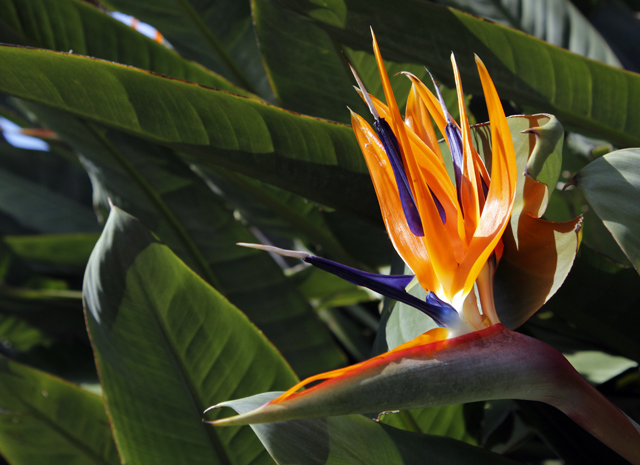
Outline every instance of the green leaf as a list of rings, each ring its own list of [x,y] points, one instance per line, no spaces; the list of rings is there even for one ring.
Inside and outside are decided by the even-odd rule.
[[[319,317],[327,326],[334,336],[342,345],[352,358],[353,360],[360,361],[368,359],[370,354],[370,344],[364,336],[362,329],[345,315],[345,308],[322,308],[317,311]]]
[[[0,5],[0,42],[12,43],[90,56],[120,63],[244,95],[251,95],[218,75],[197,64],[185,59],[172,50],[147,37],[95,7],[78,0],[1,0]]]
[[[581,191],[570,185],[564,190],[557,189],[551,197],[548,207],[545,213],[545,219],[553,221],[564,221],[581,213],[584,218],[583,226],[581,231],[582,235],[581,247],[585,246],[590,247],[609,260],[626,267],[632,267],[631,263],[606,227],[588,203]]]
[[[2,410],[0,417],[0,453],[14,465],[25,465],[51,463],[63,463],[73,465],[115,465],[121,463],[111,434],[109,421],[101,398],[55,377],[0,357],[0,406]]]
[[[0,342],[4,348],[10,351],[26,352],[35,347],[41,345],[47,346],[51,343],[53,339],[42,331],[31,325],[26,321],[16,317],[0,314]]]
[[[59,233],[88,232],[101,230],[96,217],[90,206],[90,184],[86,173],[78,166],[51,152],[24,149],[15,147],[3,141],[0,146],[0,210],[13,218],[30,232]]]
[[[588,246],[609,259],[624,266],[630,267],[631,264],[601,220],[590,206],[581,191],[567,183],[573,175],[595,159],[613,150],[612,146],[604,141],[587,138],[575,133],[568,133],[563,147],[562,170],[562,182],[559,182],[550,199],[544,218],[553,221],[566,221],[581,214],[585,217],[581,231],[582,237],[581,246]]]
[[[421,433],[447,437],[465,442],[473,445],[477,445],[477,441],[466,429],[464,413],[465,404],[455,404],[446,406],[412,410],[395,413],[389,413],[382,415],[380,420],[385,424],[401,429]]]
[[[358,262],[348,253],[332,232],[319,206],[297,195],[248,177],[219,167],[215,172],[209,169],[201,175],[214,185],[216,189],[221,190],[224,198],[252,227],[257,228],[262,232],[279,235],[291,239],[304,239],[320,249],[324,255],[342,263],[353,266],[358,266]]]
[[[314,267],[310,266],[291,276],[292,281],[296,284],[298,288],[305,296],[309,300],[313,303],[316,308],[334,307],[353,304],[372,300],[372,297],[363,289],[341,278]]]
[[[442,3],[491,20],[512,28],[517,29],[557,46],[567,49],[577,54],[617,67],[621,67],[620,62],[600,34],[591,24],[585,16],[568,0],[443,0]]]
[[[300,376],[305,376],[344,365],[344,357],[308,304],[269,256],[263,252],[237,247],[236,242],[256,242],[255,237],[243,226],[235,220],[233,213],[199,176],[178,158],[171,150],[118,133],[107,133],[62,114],[39,107],[35,112],[74,145],[83,157],[96,186],[118,206],[126,208],[157,234],[180,258],[249,316],[285,356]]]
[[[0,168],[0,210],[13,217],[21,224],[36,232],[51,233],[63,233],[99,231],[100,227],[95,215],[91,209],[81,204],[51,190],[41,184],[37,184],[4,169]]]
[[[59,265],[84,268],[99,236],[99,233],[75,233],[71,234],[37,235],[15,236],[4,236],[4,240],[15,253],[23,259],[44,264]]]
[[[591,382],[595,384],[601,384],[622,373],[630,368],[637,367],[637,363],[623,357],[610,355],[599,351],[578,351],[572,354],[566,354],[565,356],[578,372]]]
[[[610,153],[594,161],[581,170],[574,178],[574,183],[584,194],[590,204],[636,269],[640,271],[640,175],[637,170],[640,162],[640,149],[627,149]]]
[[[131,15],[153,26],[186,58],[197,62],[225,77],[246,90],[269,100],[274,99],[263,67],[253,28],[250,5],[248,1],[225,0],[206,0],[202,1],[188,0],[109,0],[104,2],[107,6]]]
[[[286,109],[350,124],[350,117],[347,107],[362,115],[368,115],[368,110],[352,87],[355,81],[344,57],[345,55],[354,66],[369,92],[379,98],[384,98],[376,62],[371,50],[355,51],[336,42],[330,35],[315,24],[311,19],[292,12],[279,9],[270,0],[253,0],[252,4],[256,23],[256,30],[267,72],[279,102]],[[412,63],[399,63],[384,60],[399,107],[404,107],[411,85],[405,76],[394,77],[397,72],[409,71],[425,81],[431,87],[430,79],[423,65]],[[443,93],[448,103],[456,97],[456,93],[444,88]],[[457,118],[457,104],[449,105],[453,116]]]
[[[266,69],[277,99],[281,106],[287,109],[344,123],[350,123],[350,116],[347,106],[359,113],[366,113],[366,108],[352,86],[352,77],[337,45],[328,34],[309,19],[291,12],[279,10],[270,0],[253,0],[252,5],[257,35]]]
[[[267,449],[280,464],[295,463],[301,465],[322,463],[327,465],[348,464],[404,465],[424,463],[445,464],[476,464],[507,465],[516,463],[498,455],[449,438],[406,432],[371,420],[359,414],[335,417],[260,424],[251,426]],[[224,403],[224,407],[231,407],[238,413],[248,412],[277,397],[281,393],[265,393],[251,397]]]
[[[219,165],[265,181],[322,203],[347,210],[373,222],[380,222],[380,213],[368,173],[352,130],[345,126],[287,112],[259,102],[180,81],[170,79],[111,63],[47,51],[0,46],[0,55],[6,70],[0,77],[0,91],[51,107],[94,122],[189,153],[186,160],[214,168]]]
[[[202,411],[213,403],[233,397],[250,395],[265,390],[288,387],[296,382],[296,377],[283,359],[246,317],[184,265],[172,252],[134,218],[114,207],[88,266],[85,282],[86,315],[104,392],[120,453],[124,463],[216,463],[229,464],[270,463],[271,459],[248,428],[219,430],[202,423]]]
[[[296,12],[325,30],[342,46],[369,53],[371,49],[370,25],[374,29],[384,58],[400,63],[413,63],[426,66],[446,85],[454,87],[449,54],[454,50],[466,92],[481,95],[481,88],[473,56],[474,52],[481,57],[493,78],[501,98],[511,100],[525,107],[527,112],[542,111],[554,114],[567,127],[578,128],[584,133],[602,136],[620,146],[640,145],[640,118],[635,110],[640,102],[640,77],[636,74],[613,68],[553,46],[520,32],[429,2],[409,0],[402,3],[402,14],[397,14],[397,6],[384,0],[347,0],[321,4],[302,4],[294,0],[278,0],[277,4],[282,10]]]
[[[91,207],[91,184],[89,178],[77,158],[66,149],[62,149],[60,140],[50,140],[50,151],[32,150],[13,146],[7,143],[0,143],[0,167],[16,175],[66,197],[80,204]]]

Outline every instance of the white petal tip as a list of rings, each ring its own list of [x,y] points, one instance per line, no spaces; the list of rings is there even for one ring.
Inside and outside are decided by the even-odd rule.
[[[364,85],[352,64],[348,62],[349,66],[356,81],[358,85],[356,89],[360,95],[364,100],[372,115],[376,120],[380,119],[379,113],[377,111]]]
[[[220,407],[219,405],[216,405],[212,406],[206,409],[203,413],[204,414],[205,414],[210,411],[216,409]]]

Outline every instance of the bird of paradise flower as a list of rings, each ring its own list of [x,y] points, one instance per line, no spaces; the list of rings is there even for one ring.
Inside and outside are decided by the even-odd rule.
[[[400,114],[375,37],[372,42],[387,104],[369,94],[353,68],[359,92],[374,118],[373,129],[362,117],[352,112],[352,127],[365,158],[377,194],[386,228],[396,250],[415,274],[415,278],[428,293],[424,301],[405,291],[414,275],[379,275],[360,271],[307,253],[254,244],[240,244],[295,257],[358,285],[367,287],[426,313],[439,326],[390,351],[361,363],[307,378],[263,406],[240,415],[211,422],[218,427],[327,416],[436,406],[456,403],[507,398],[543,401],[560,409],[587,430],[633,463],[640,464],[640,433],[632,421],[587,383],[556,350],[537,340],[512,331],[502,324],[494,300],[494,275],[505,251],[503,235],[510,222],[519,191],[522,211],[535,220],[544,212],[546,189],[518,170],[510,129],[494,85],[482,60],[475,58],[489,113],[491,138],[491,174],[474,147],[465,107],[460,74],[452,54],[452,62],[459,104],[460,124],[452,119],[436,84],[437,97],[415,76],[405,73],[413,83],[404,120]],[[444,136],[453,160],[454,181],[450,179],[431,119]],[[556,229],[574,235],[573,259],[581,218]],[[506,319],[516,328],[536,310],[539,305]],[[534,234],[551,224],[538,220]],[[547,244],[546,253],[556,254],[555,244]],[[315,381],[324,381],[308,389],[297,391]],[[233,406],[233,400],[210,408]],[[516,186],[519,178],[527,186]]]

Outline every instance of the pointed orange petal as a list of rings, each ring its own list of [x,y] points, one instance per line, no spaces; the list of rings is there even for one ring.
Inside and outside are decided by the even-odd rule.
[[[397,138],[402,151],[408,146],[408,142],[402,118],[394,95],[384,63],[382,59],[378,44],[372,29],[371,31],[373,42],[373,49],[385,97],[391,118],[388,122],[392,128]],[[409,155],[405,153],[404,156],[406,157]]]
[[[462,260],[466,251],[466,244],[464,236],[459,233],[464,230],[464,223],[458,203],[456,189],[441,158],[434,154],[430,149],[411,128],[407,127],[407,133],[413,155],[414,164],[418,169],[412,178],[414,192],[418,208],[422,218],[434,214],[439,218],[439,214],[431,197],[430,189],[440,202],[445,212],[447,219],[443,233],[441,225],[435,223],[434,230],[429,231],[431,246],[439,256],[446,253],[447,261],[439,260],[455,269],[458,262]],[[389,118],[388,107],[370,94],[372,103],[382,118]],[[439,236],[443,239],[446,235],[449,241],[442,239],[433,244]],[[440,295],[436,288],[427,287],[432,290]],[[452,250],[453,256],[448,252]],[[451,261],[455,259],[456,265]]]
[[[455,187],[450,179],[444,163],[441,158],[436,155],[408,125],[406,131],[411,149],[411,153],[413,153],[416,165],[423,170],[427,170],[429,174],[428,183],[438,198],[445,196],[455,199],[456,195]],[[382,118],[389,118],[389,108],[374,96],[370,95],[371,101]]]
[[[407,100],[405,116],[405,120],[414,133],[418,135],[429,148],[442,160],[443,160],[438,141],[429,112],[425,105],[417,94],[416,85],[412,83],[412,87]]]
[[[420,283],[427,289],[434,289],[437,284],[437,280],[428,253],[421,240],[411,232],[404,216],[400,199],[398,193],[394,174],[383,147],[375,132],[363,118],[352,112],[352,123],[353,129],[366,161],[374,186],[377,195],[385,225],[394,246],[400,255],[416,275]]]
[[[451,59],[455,80],[457,93],[460,118],[460,126],[462,135],[463,155],[463,162],[464,170],[462,178],[461,195],[461,199],[465,222],[465,228],[467,236],[470,240],[478,224],[480,216],[479,187],[477,183],[477,179],[472,149],[471,133],[465,107],[463,90],[460,75],[454,55],[451,53]]]
[[[390,116],[392,121],[388,121],[398,141],[405,170],[406,175],[412,190],[418,181],[418,171],[408,138],[406,127],[400,113],[379,48],[373,29],[371,29],[374,53]]]
[[[433,94],[428,87],[413,74],[406,72],[404,74],[410,79],[415,87],[418,96],[427,109],[440,131],[444,136],[446,140],[445,128],[447,123],[440,104],[437,98]]]
[[[464,280],[463,290],[468,293],[487,259],[497,244],[508,223],[515,199],[516,175],[517,174],[514,147],[507,121],[495,87],[482,61],[476,55],[476,61],[486,100],[491,124],[492,160],[491,180],[484,208],[477,228],[464,261],[461,265],[459,280]]]

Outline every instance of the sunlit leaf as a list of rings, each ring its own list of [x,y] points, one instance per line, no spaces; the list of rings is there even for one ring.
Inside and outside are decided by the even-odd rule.
[[[613,152],[602,157],[589,164],[576,175],[574,179],[576,185],[585,195],[591,205],[636,269],[640,268],[640,175],[638,169],[640,161],[640,149],[629,149]]]
[[[73,145],[83,157],[88,170],[103,195],[101,200],[106,203],[108,196],[113,204],[127,209],[155,232],[186,263],[246,314],[274,343],[301,376],[340,366],[345,362],[343,356],[310,306],[268,255],[258,251],[237,247],[236,242],[256,242],[255,237],[235,219],[233,213],[193,170],[185,164],[169,149],[118,133],[105,133],[74,118],[40,107],[37,112],[41,119],[53,127]]]
[[[297,379],[284,360],[252,324],[225,299],[190,270],[148,230],[132,217],[114,207],[89,263],[85,283],[86,314],[104,393],[119,450],[124,462],[133,463],[271,463],[271,459],[249,429],[217,430],[201,422],[202,412],[213,402],[289,385]]]
[[[616,69],[542,42],[521,32],[429,2],[409,0],[402,3],[402,14],[397,14],[397,6],[383,0],[346,0],[321,4],[302,4],[294,0],[278,0],[277,5],[284,10],[298,13],[325,30],[343,46],[356,50],[368,52],[371,47],[370,26],[374,29],[383,55],[386,59],[402,63],[408,62],[426,66],[446,85],[453,86],[449,56],[454,51],[465,86],[465,91],[480,95],[481,90],[473,57],[474,53],[481,57],[490,72],[501,98],[512,100],[525,108],[526,112],[542,111],[554,114],[565,127],[576,128],[591,135],[599,135],[621,146],[640,145],[640,118],[635,110],[637,101],[640,97],[640,78],[636,74]]]
[[[149,38],[86,2],[74,0],[3,0],[0,3],[0,41],[90,56],[128,65],[236,93],[249,95],[241,88],[199,65],[183,58],[174,51]]]
[[[46,51],[0,46],[0,55],[7,69],[0,77],[0,91],[51,107],[188,153],[190,160],[212,167],[223,166],[257,178],[331,206],[338,206],[375,222],[380,216],[373,188],[354,136],[349,127],[290,113],[256,101],[180,81],[172,80],[115,64]]]
[[[600,34],[589,22],[579,9],[567,0],[445,0],[442,3],[491,20],[512,28],[520,30],[555,45],[569,50],[580,55],[614,66],[621,67],[620,62],[614,53]]]
[[[262,63],[253,28],[249,1],[221,0],[207,0],[203,1],[185,0],[108,0],[103,3],[115,10],[129,14],[155,27],[184,57],[197,62],[225,77],[246,90],[272,101],[272,93]]]

